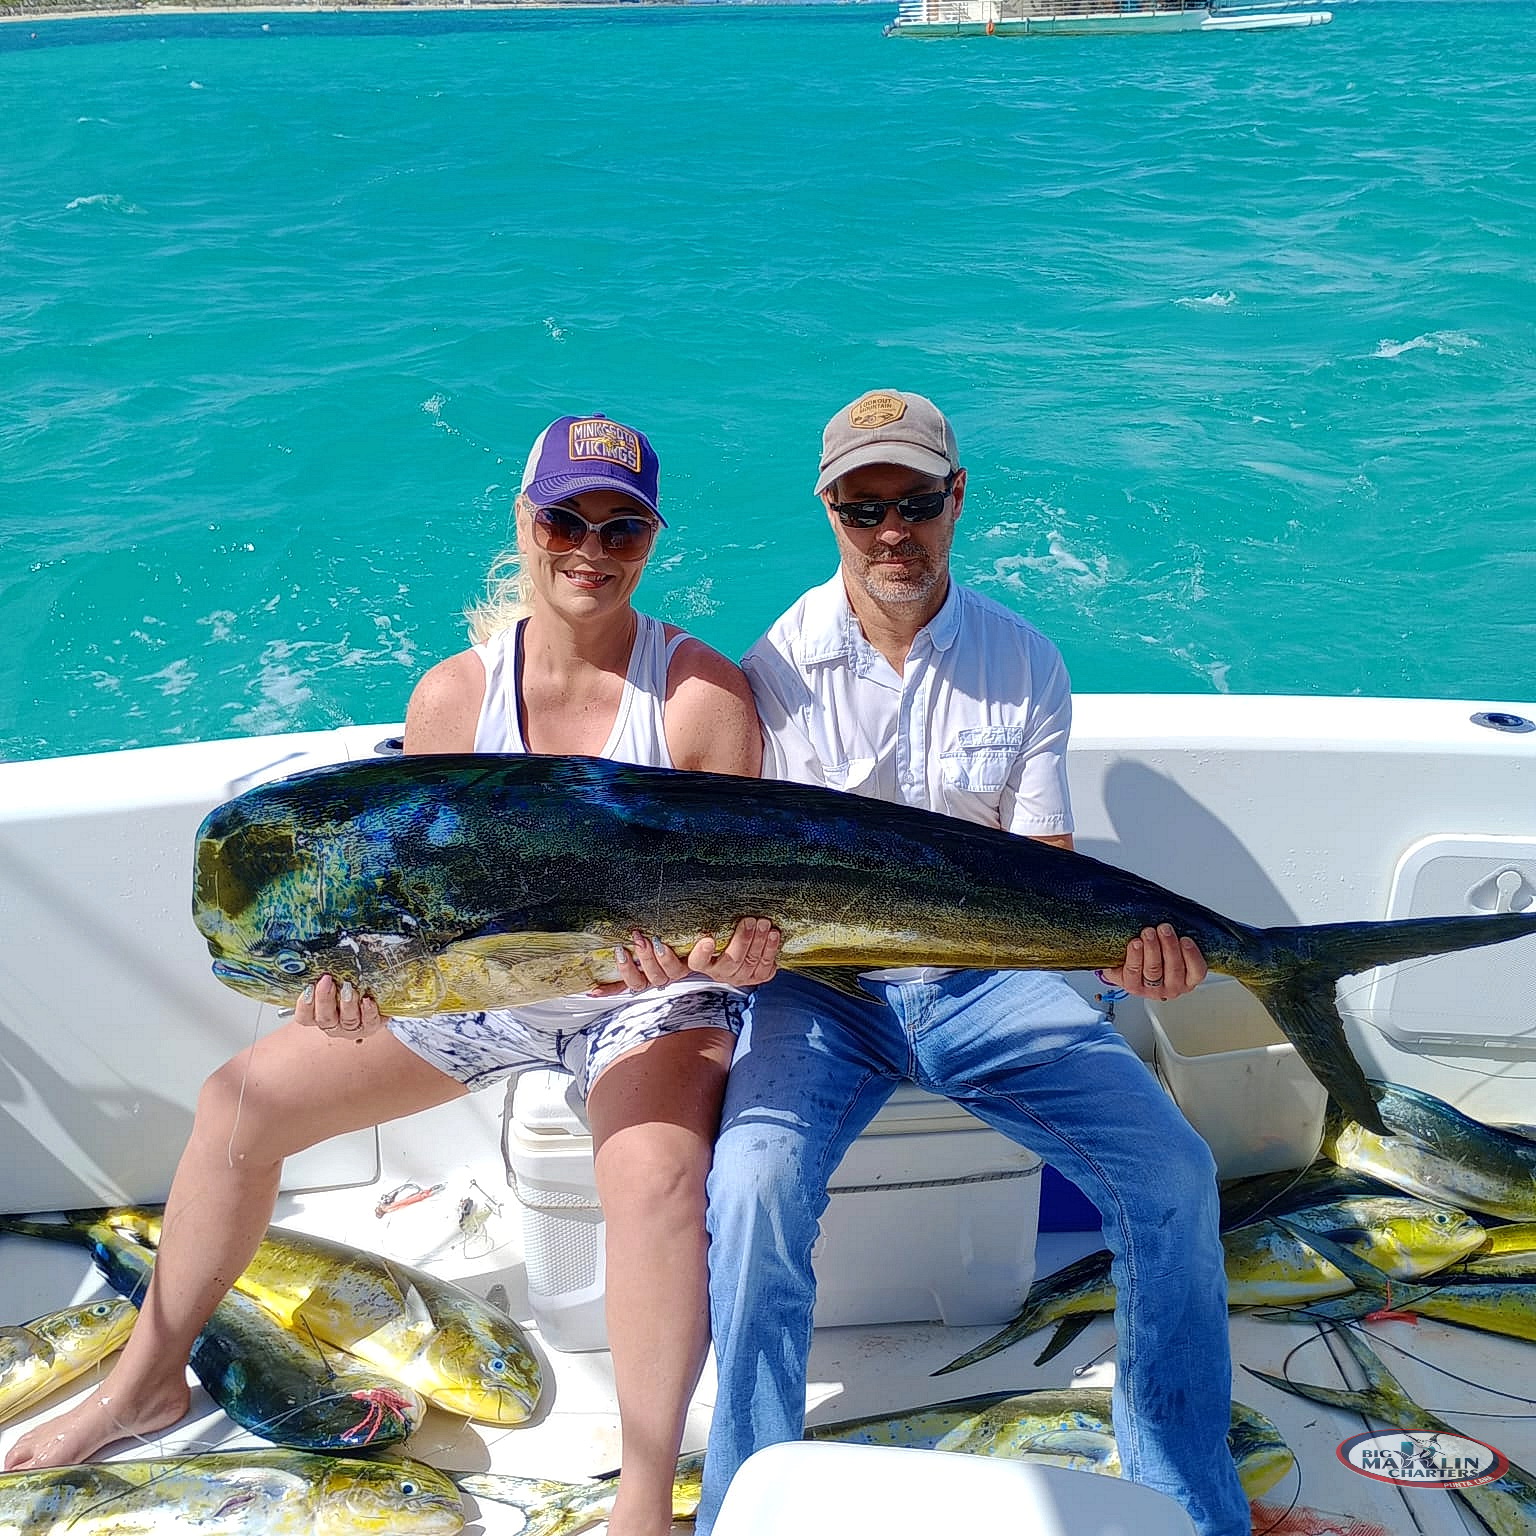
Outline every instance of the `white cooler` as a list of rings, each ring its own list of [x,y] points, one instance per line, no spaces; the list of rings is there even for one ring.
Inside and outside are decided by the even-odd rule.
[[[1014,1317],[1033,1277],[1040,1180],[1040,1159],[947,1100],[902,1083],[846,1156],[831,1183],[831,1199],[814,1252],[818,1289],[816,1326],[871,1325],[912,1321],[941,1321],[949,1325],[998,1325]],[[596,1197],[589,1132],[566,1098],[572,1079],[562,1072],[523,1073],[509,1095],[503,1138],[509,1181],[522,1209],[525,1261],[531,1306],[545,1343],[560,1351],[605,1349],[603,1217]]]

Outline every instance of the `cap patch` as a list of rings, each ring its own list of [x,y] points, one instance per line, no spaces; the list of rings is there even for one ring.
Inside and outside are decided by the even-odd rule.
[[[875,430],[897,421],[906,413],[907,403],[898,396],[887,392],[877,392],[864,396],[849,408],[850,425],[859,430]]]
[[[571,422],[569,429],[569,457],[573,463],[597,461],[621,466],[637,476],[642,470],[642,453],[640,435],[632,429],[604,418],[587,418]]]

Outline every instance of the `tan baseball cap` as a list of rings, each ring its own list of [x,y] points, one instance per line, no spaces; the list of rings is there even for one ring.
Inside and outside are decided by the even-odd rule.
[[[897,464],[941,479],[960,469],[955,435],[949,421],[928,398],[914,393],[890,390],[869,391],[838,412],[825,429],[816,494],[820,494],[845,473],[873,464]]]

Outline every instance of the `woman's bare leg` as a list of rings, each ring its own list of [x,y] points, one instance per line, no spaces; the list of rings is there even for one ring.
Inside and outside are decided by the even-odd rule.
[[[216,1070],[203,1086],[191,1134],[170,1190],[153,1277],[131,1336],[111,1371],[90,1398],[21,1436],[5,1458],[7,1471],[83,1462],[114,1439],[152,1434],[182,1418],[190,1405],[185,1368],[197,1333],[253,1255],[270,1221],[284,1158],[320,1141],[447,1102],[468,1091],[382,1030],[359,1043],[290,1022]]]
[[[621,1422],[622,1472],[609,1528],[611,1536],[664,1536],[671,1528],[671,1492],[689,1398],[696,1384],[708,1346],[705,1186],[734,1039],[728,1031],[694,1028],[656,1039],[625,1053],[603,1070],[590,1092],[587,1108],[594,1135],[596,1181],[606,1223],[606,1314]]]

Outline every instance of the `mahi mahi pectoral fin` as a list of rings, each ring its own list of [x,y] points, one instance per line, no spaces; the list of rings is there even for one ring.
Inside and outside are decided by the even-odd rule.
[[[56,1356],[56,1351],[47,1339],[22,1325],[0,1326],[0,1371],[22,1360],[29,1360],[40,1366],[51,1366]]]
[[[781,965],[782,969],[789,970],[800,976],[817,982],[843,995],[864,1003],[875,1001],[873,995],[861,987],[859,981],[862,971],[859,967],[847,966],[805,966],[791,963]]]
[[[435,970],[443,995],[434,1011],[452,1011],[529,1003],[583,991],[595,984],[618,978],[612,962],[613,945],[600,934],[569,932],[526,931],[480,935],[448,945],[437,958]]]

